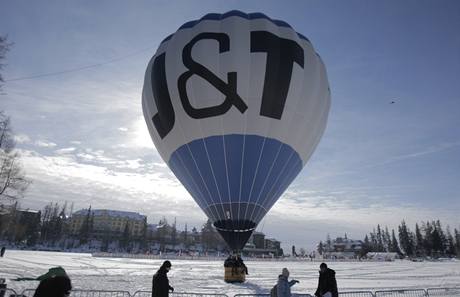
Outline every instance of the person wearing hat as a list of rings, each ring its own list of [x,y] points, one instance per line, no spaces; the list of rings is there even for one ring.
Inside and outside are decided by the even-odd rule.
[[[283,268],[282,270],[282,274],[278,276],[278,281],[276,287],[276,296],[279,297],[291,297],[291,290],[290,288],[294,285],[299,282],[298,280],[294,280],[288,281],[289,275],[290,274],[287,268]]]
[[[315,296],[320,297],[338,297],[338,293],[337,284],[335,276],[335,271],[329,268],[328,268],[326,263],[321,263],[320,266],[319,276],[318,287],[315,293]]]
[[[163,262],[163,263],[157,272],[153,275],[152,284],[152,297],[168,297],[169,295],[169,291],[174,291],[173,287],[169,285],[169,281],[167,277],[167,273],[170,271],[171,267],[172,266],[170,261],[167,260]]]

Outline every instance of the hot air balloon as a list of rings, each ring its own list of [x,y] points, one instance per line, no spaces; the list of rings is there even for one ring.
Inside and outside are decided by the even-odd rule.
[[[143,113],[151,136],[160,155],[203,211],[208,216],[231,250],[240,252],[258,224],[303,168],[315,149],[325,129],[330,107],[330,93],[325,66],[308,39],[296,31],[286,22],[272,19],[261,13],[245,13],[238,11],[231,11],[224,14],[209,13],[200,19],[185,23],[174,33],[163,40],[148,65],[145,75],[142,97]]]

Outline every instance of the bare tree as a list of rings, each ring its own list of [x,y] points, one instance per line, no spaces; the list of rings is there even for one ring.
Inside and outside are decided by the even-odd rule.
[[[3,62],[9,49],[11,45],[7,40],[7,36],[0,36],[0,88],[1,90],[2,84],[4,81],[4,80],[1,74],[1,71],[5,65]]]
[[[15,149],[15,144],[11,128],[10,119],[4,112],[0,111],[0,204],[2,204],[8,200],[13,201],[21,197],[29,184],[29,182],[26,178],[20,162],[20,155]]]

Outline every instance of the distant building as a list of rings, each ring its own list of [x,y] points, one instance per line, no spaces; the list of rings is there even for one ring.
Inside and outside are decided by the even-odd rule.
[[[393,261],[397,259],[399,259],[399,257],[398,253],[392,252],[370,252],[366,254],[366,258],[369,259],[376,261]]]
[[[121,211],[104,209],[96,209],[90,211],[90,215],[92,222],[92,235],[98,237],[102,236],[121,237],[127,225],[128,227],[128,231],[131,237],[141,237],[145,228],[147,228],[146,223],[147,219],[145,215],[142,215],[136,212]],[[72,235],[78,235],[88,214],[88,209],[83,209],[73,213],[70,224],[70,230]]]
[[[265,247],[265,234],[261,232],[254,232],[252,236],[252,242],[256,248],[264,249]]]
[[[344,259],[349,259],[356,258],[359,254],[361,252],[363,243],[361,240],[357,240],[349,239],[345,236],[346,237],[338,237],[334,240],[332,240],[330,245],[324,243],[323,250],[323,258]]]
[[[281,248],[281,242],[277,240],[272,238],[268,239],[265,238],[265,234],[261,232],[254,232],[249,239],[242,252],[246,255],[260,257],[267,256],[271,256],[278,257],[283,255],[283,252]]]
[[[16,204],[10,206],[0,206],[0,237],[6,235],[13,239],[17,241],[21,241],[22,243],[33,244],[39,235],[39,230],[41,219],[41,212],[27,209],[18,209]]]

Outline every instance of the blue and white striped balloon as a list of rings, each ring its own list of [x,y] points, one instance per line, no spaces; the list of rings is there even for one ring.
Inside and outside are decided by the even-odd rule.
[[[209,14],[198,20],[186,23],[163,41],[149,63],[146,71],[142,99],[143,111],[151,137],[161,156],[213,223],[231,249],[240,251],[258,224],[298,174],[311,156],[325,130],[330,104],[330,93],[325,66],[308,39],[298,33],[285,22],[271,19],[260,13],[245,14],[239,11],[233,11],[223,14]]]

